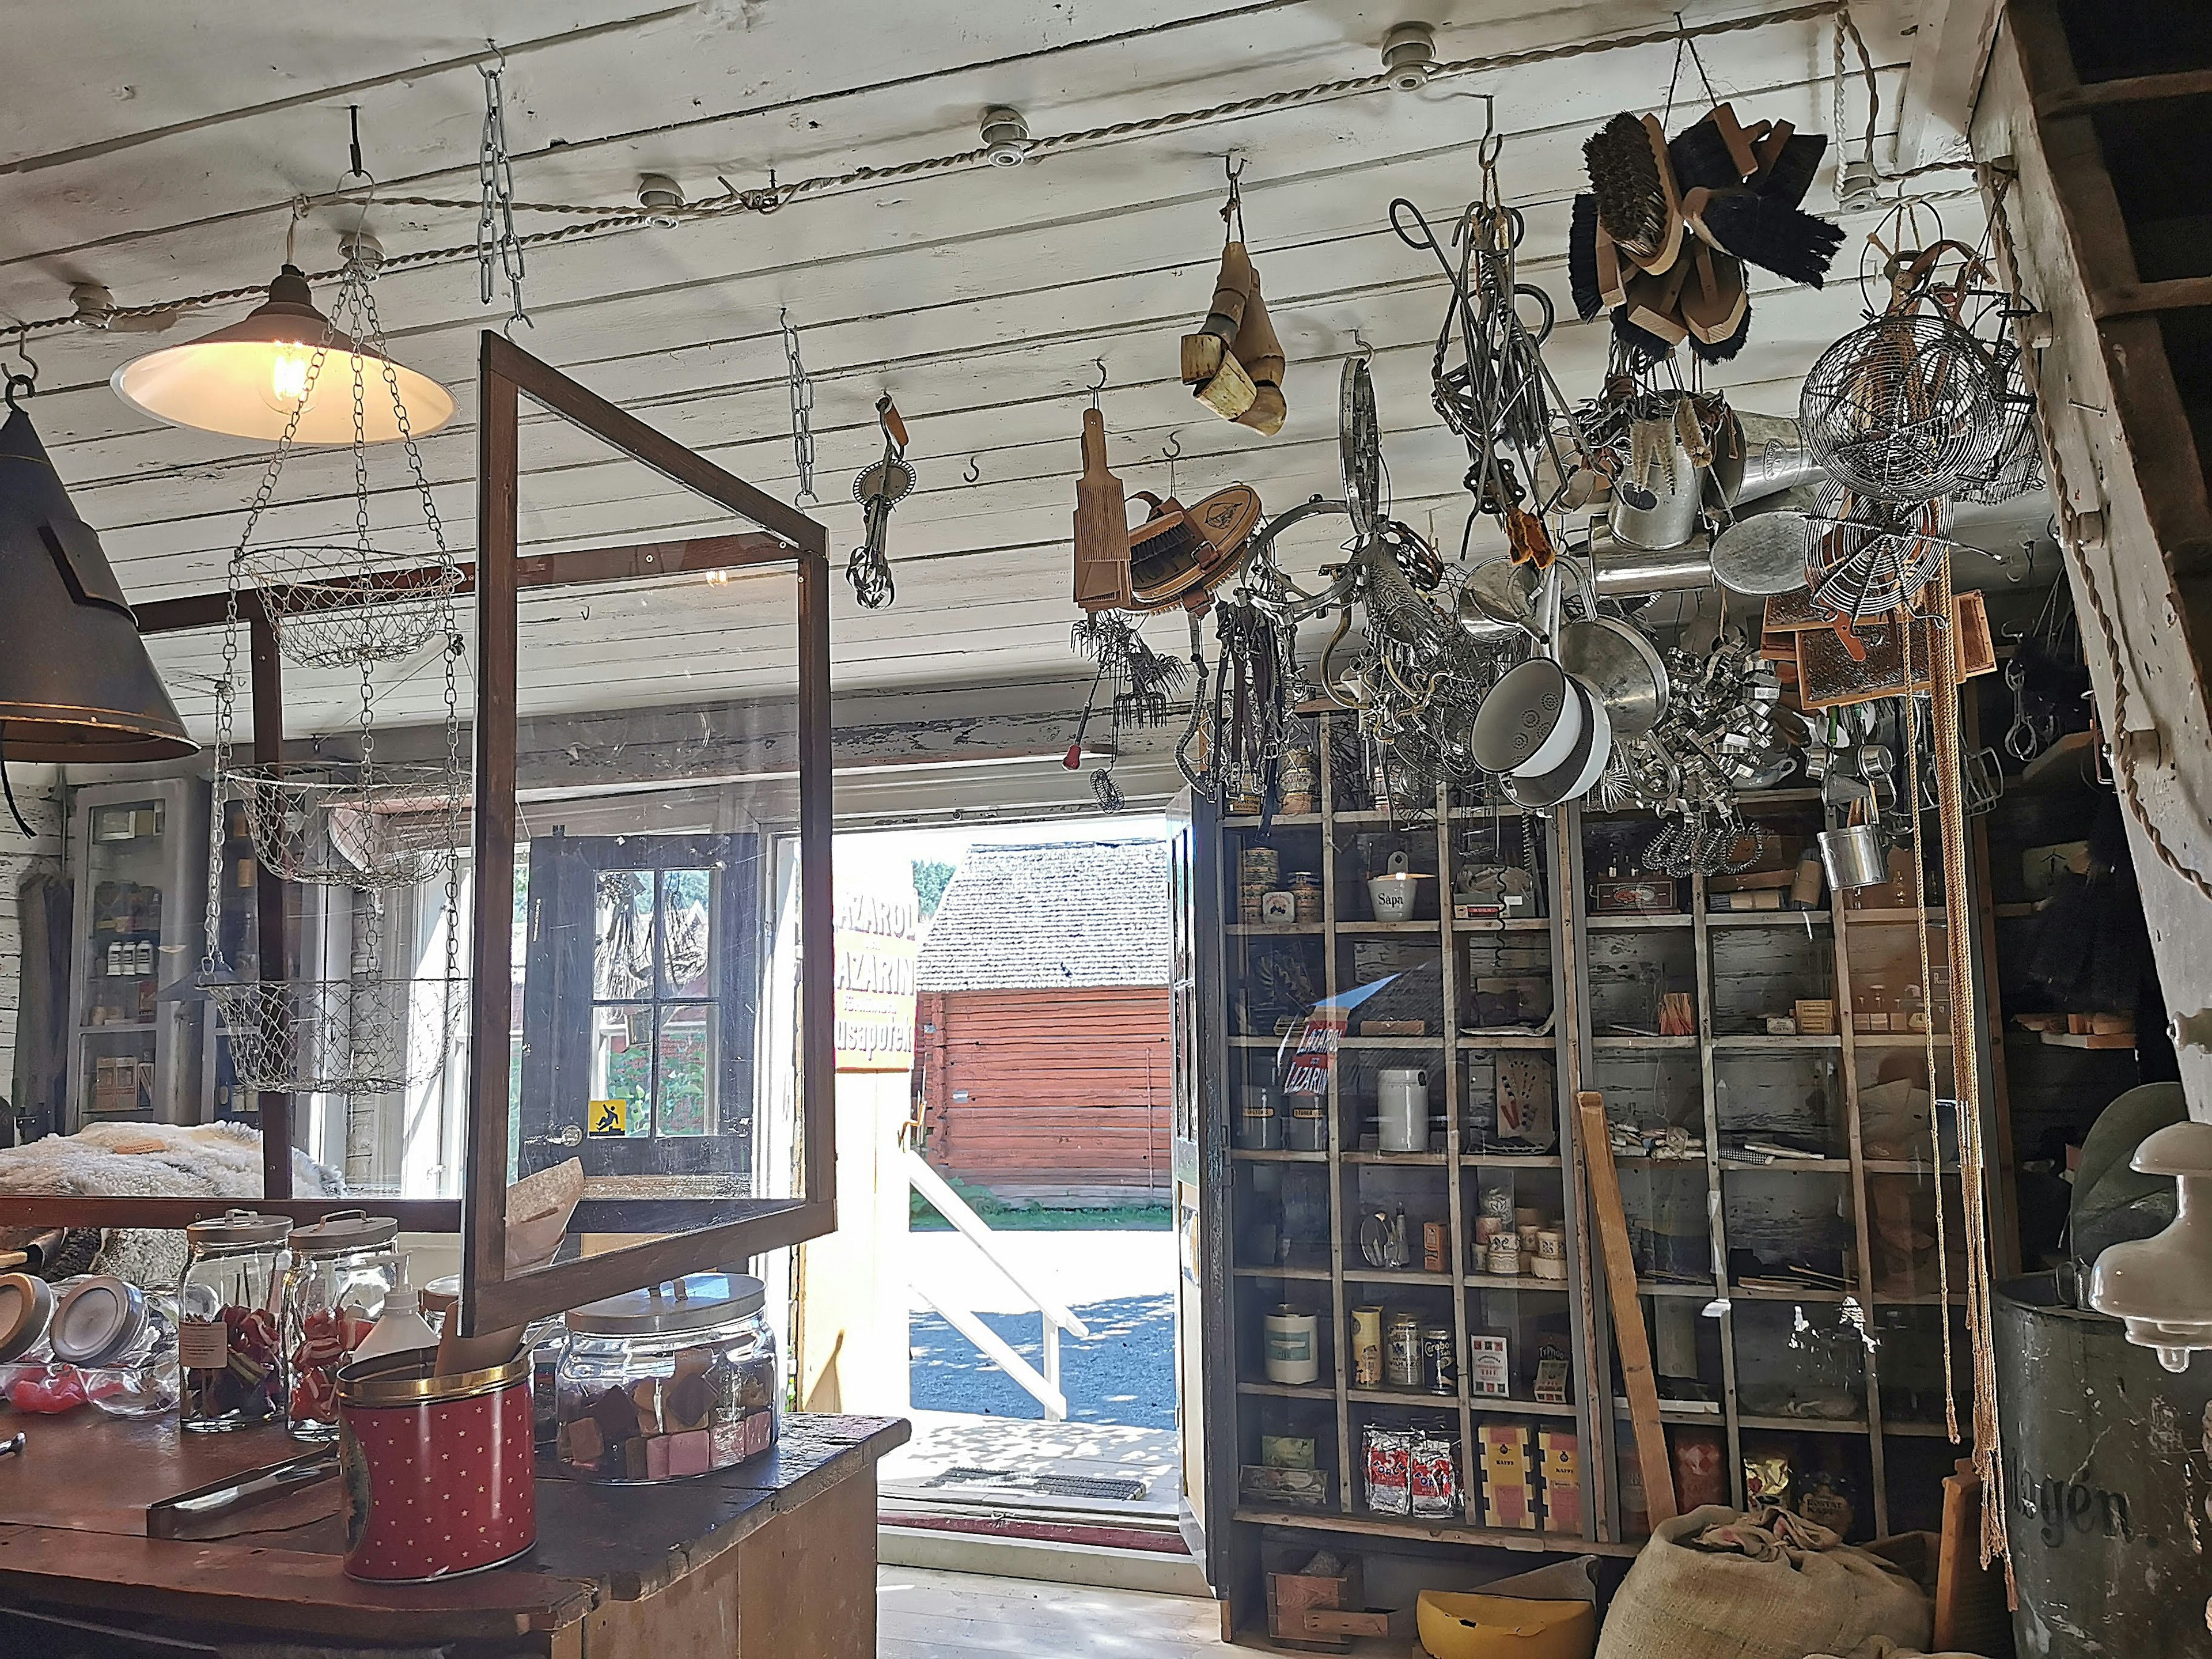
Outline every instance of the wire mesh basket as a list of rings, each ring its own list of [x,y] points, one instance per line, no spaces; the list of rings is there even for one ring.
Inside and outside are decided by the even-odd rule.
[[[249,1091],[359,1095],[395,1091],[435,1072],[452,1051],[456,1033],[466,1028],[467,980],[364,978],[272,981],[222,980],[207,983],[222,1023],[238,1085]]]
[[[2007,434],[2002,375],[1979,341],[1947,317],[1911,312],[1883,317],[1836,342],[1818,360],[1803,383],[1799,415],[1807,447],[1829,474],[1863,495],[1881,501],[1911,504],[1950,494],[1967,482],[1989,477]]]
[[[295,544],[258,547],[240,555],[240,580],[259,590],[284,659],[300,666],[332,668],[393,660],[409,656],[450,626],[452,602],[464,581],[459,567],[446,561],[430,569],[347,545]]]
[[[441,878],[451,866],[461,827],[467,782],[444,763],[384,765],[350,762],[317,762],[235,769],[227,774],[231,789],[241,804],[258,859],[283,880],[306,884],[376,890],[409,886]]]

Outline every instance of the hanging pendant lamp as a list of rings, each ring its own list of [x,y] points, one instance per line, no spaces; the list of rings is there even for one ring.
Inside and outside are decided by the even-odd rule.
[[[9,386],[9,416],[0,428],[0,760],[97,763],[166,759],[193,753],[197,748],[152,665],[124,596],[93,530],[78,517],[25,410],[14,403],[16,381]]]
[[[371,394],[362,398],[365,441],[377,443],[432,433],[453,416],[455,401],[443,385],[339,331],[314,304],[306,276],[289,260],[269,286],[269,300],[246,318],[201,338],[149,352],[116,371],[110,382],[117,395],[133,408],[168,423],[228,435],[271,441],[281,439],[298,410],[295,442],[313,445],[347,445],[355,440],[354,388],[356,376]],[[406,415],[404,432],[385,378],[388,370],[396,383],[398,404]]]

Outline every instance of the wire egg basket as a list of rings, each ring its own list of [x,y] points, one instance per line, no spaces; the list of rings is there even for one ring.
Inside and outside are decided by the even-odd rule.
[[[207,985],[228,1039],[237,1083],[249,1091],[360,1095],[397,1091],[435,1072],[452,1051],[455,1033],[465,1028],[469,983],[467,980],[363,978],[273,981],[222,980]]]
[[[1947,317],[1914,311],[1882,317],[1836,342],[1816,362],[1803,384],[1799,416],[1807,447],[1829,474],[1859,495],[1875,501],[1908,505],[1929,501],[1990,475],[2006,435],[2002,379],[1980,341]]]
[[[229,788],[241,805],[258,860],[277,877],[297,884],[376,890],[410,886],[442,878],[452,865],[467,798],[467,782],[443,763],[390,765],[350,762],[315,762],[234,768],[226,774]]]
[[[459,567],[447,560],[427,569],[349,545],[290,544],[253,548],[237,559],[240,584],[258,589],[285,659],[302,667],[336,668],[390,661],[410,656],[451,626],[452,602],[465,580]]]

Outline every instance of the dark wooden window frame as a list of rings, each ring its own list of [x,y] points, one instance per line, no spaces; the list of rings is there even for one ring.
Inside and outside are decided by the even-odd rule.
[[[827,957],[834,924],[829,658],[829,571],[825,527],[686,448],[488,330],[480,354],[477,605],[477,632],[469,1168],[463,1201],[463,1320],[466,1334],[502,1328],[690,1272],[720,1267],[835,1231],[835,994]],[[723,1200],[717,1223],[510,1276],[505,1264],[516,791],[520,402],[523,397],[767,533],[744,538],[731,564],[795,567],[798,582],[800,927],[813,965],[800,969],[799,1133],[804,1157],[802,1197]]]
[[[495,334],[484,334],[478,521],[490,526],[489,505],[503,495],[499,581],[506,618],[503,840],[499,915],[511,915],[517,592],[526,589],[578,586],[782,563],[795,564],[800,585],[799,719],[803,936],[827,942],[833,928],[826,532],[822,526],[657,433]],[[473,1304],[483,1285],[490,1301],[475,1327],[489,1329],[691,1270],[718,1266],[834,1231],[834,991],[828,974],[801,975],[805,1200],[590,1200],[578,1206],[577,1225],[611,1232],[688,1229],[672,1237],[504,1281],[507,1054],[512,935],[504,924],[493,929],[501,974],[496,1017],[496,1112],[479,1113],[475,1099],[488,1072],[475,1062],[485,997],[472,1000],[470,1159],[465,1200],[378,1198],[373,1206],[412,1232],[465,1232],[464,1273]],[[517,550],[518,392],[769,532],[725,534],[520,556]],[[264,1178],[262,1197],[111,1197],[58,1194],[0,1196],[0,1226],[84,1226],[179,1229],[249,1201],[258,1210],[307,1221],[357,1199],[294,1198],[290,1181],[291,1096],[261,1093]],[[240,589],[237,604],[246,629],[256,764],[281,764],[283,706],[280,654],[260,591]],[[137,606],[139,632],[149,635],[224,627],[230,597],[218,590]],[[266,978],[284,976],[282,881],[263,869],[258,891]],[[388,573],[380,582],[400,590],[439,575],[430,568]],[[462,594],[478,594],[484,559],[460,564]],[[477,722],[479,801],[489,726],[480,706]],[[485,906],[480,891],[471,927],[482,963]],[[476,817],[476,852],[483,857],[487,814]],[[493,458],[503,467],[501,489],[490,489]],[[483,650],[486,605],[479,604],[479,651]]]

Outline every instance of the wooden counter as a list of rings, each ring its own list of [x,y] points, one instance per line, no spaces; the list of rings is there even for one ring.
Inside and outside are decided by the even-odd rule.
[[[514,1565],[426,1585],[356,1583],[340,1571],[343,1526],[337,1482],[318,1473],[315,1451],[271,1431],[182,1436],[170,1422],[125,1423],[83,1410],[51,1419],[7,1413],[0,1422],[29,1437],[24,1454],[0,1460],[0,1626],[46,1613],[110,1630],[219,1641],[225,1633],[282,1637],[327,1647],[463,1642],[471,1656],[549,1655],[568,1659],[668,1659],[683,1653],[871,1659],[875,1653],[876,1461],[909,1437],[903,1419],[811,1414],[787,1417],[778,1447],[744,1465],[708,1476],[645,1486],[611,1486],[567,1480],[540,1461],[538,1545]]]

